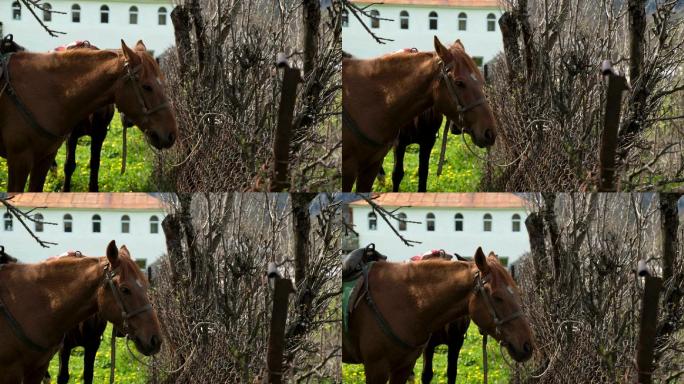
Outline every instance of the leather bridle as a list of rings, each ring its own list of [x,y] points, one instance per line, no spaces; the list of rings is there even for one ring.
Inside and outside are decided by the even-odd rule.
[[[152,305],[148,303],[147,305],[141,307],[131,311],[128,311],[118,288],[114,283],[113,278],[119,273],[121,266],[111,269],[111,264],[107,263],[104,268],[105,276],[104,282],[110,289],[121,312],[123,320],[124,333],[130,334],[129,330],[128,321],[131,318],[148,311],[152,311]]]
[[[477,100],[469,104],[464,104],[461,100],[457,91],[457,87],[454,83],[453,79],[449,76],[449,72],[455,65],[455,59],[446,65],[442,59],[438,59],[440,79],[444,81],[452,101],[457,105],[458,121],[459,126],[463,129],[464,125],[464,113],[488,102],[484,96]]]
[[[489,292],[485,288],[486,284],[490,283],[491,273],[484,277],[481,276],[480,271],[476,271],[474,290],[476,295],[481,295],[489,313],[492,318],[495,325],[495,331],[497,335],[501,335],[500,326],[517,318],[522,316],[523,312],[519,310],[503,318],[499,316],[493,304],[493,300]]]
[[[143,64],[141,63],[133,68],[129,61],[125,59],[124,64],[124,68],[126,72],[123,79],[128,80],[133,84],[133,88],[138,102],[142,109],[143,121],[147,120],[149,116],[163,109],[169,108],[169,103],[166,101],[152,108],[148,107],[147,103],[143,95],[143,90],[140,84],[140,80],[138,74],[142,68]]]

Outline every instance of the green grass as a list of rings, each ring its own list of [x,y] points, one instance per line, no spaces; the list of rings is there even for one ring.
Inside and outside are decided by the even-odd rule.
[[[482,173],[482,161],[476,158],[465,146],[461,137],[450,133],[448,137],[442,174],[437,177],[437,172],[443,132],[443,125],[440,131],[440,135],[431,152],[427,188],[427,192],[448,192],[452,191],[465,192],[477,192]],[[398,189],[403,192],[416,192],[418,188],[418,179],[419,147],[416,143],[407,148],[404,160],[404,177]],[[372,191],[385,192],[392,192],[391,172],[394,165],[394,152],[390,151],[385,158],[383,164],[386,174],[385,180],[376,179]],[[470,136],[466,134],[465,138],[470,148],[480,156],[484,156],[485,150],[477,147],[473,144]]]
[[[482,357],[482,340],[477,327],[471,322],[464,345],[459,354],[457,383],[483,383]],[[507,366],[500,356],[498,344],[490,337],[487,347],[489,368],[488,383],[509,383],[509,372]],[[439,346],[436,351],[433,362],[434,377],[432,383],[446,383],[447,355],[447,346]],[[362,365],[343,364],[342,373],[342,379],[345,384],[358,384],[366,382]],[[422,370],[422,356],[417,362],[414,370],[416,383],[419,383]],[[513,361],[510,356],[506,356],[509,362]]]
[[[124,338],[117,338],[116,347],[116,360],[115,383],[135,384],[147,382],[147,372],[146,367],[139,363],[131,357],[126,347]],[[112,327],[109,323],[104,333],[102,342],[96,356],[94,368],[94,383],[109,383],[110,361],[110,344]],[[83,348],[80,347],[73,350],[70,359],[70,383],[83,383]],[[50,363],[49,370],[52,383],[56,383],[59,367],[59,359],[56,354]],[[139,359],[143,360],[147,359],[138,352],[132,342],[129,342],[131,349]]]
[[[129,128],[127,132],[127,158],[126,173],[121,174],[123,131],[118,111],[112,120],[108,133],[102,147],[99,177],[99,190],[105,192],[151,191],[156,189],[152,182],[153,167],[155,156],[153,149],[145,140],[144,135],[141,130],[136,127]],[[90,136],[85,136],[79,139],[76,156],[76,168],[72,178],[71,190],[75,192],[88,191],[90,152]],[[44,188],[44,192],[54,192],[61,191],[63,187],[64,177],[63,169],[66,155],[66,143],[59,150],[56,158],[57,168],[49,171]],[[6,159],[0,157],[0,190],[7,191],[7,164]]]

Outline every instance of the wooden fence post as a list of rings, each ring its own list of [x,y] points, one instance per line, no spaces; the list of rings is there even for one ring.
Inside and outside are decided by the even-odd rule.
[[[645,281],[644,296],[643,294],[639,336],[636,360],[637,360],[638,380],[638,384],[650,384],[652,381],[652,375],[654,368],[654,352],[657,324],[659,298],[662,285],[662,279],[657,277],[646,276]]]
[[[274,281],[273,290],[273,304],[267,354],[267,383],[282,384],[283,366],[283,359],[285,340],[285,329],[287,317],[289,301],[289,295],[294,291],[291,279],[284,279],[276,276],[269,278]]]
[[[270,187],[270,192],[281,192],[289,186],[288,177],[288,173],[290,145],[292,134],[293,118],[296,99],[297,88],[302,79],[299,69],[290,67],[289,63],[283,54],[279,54],[277,62],[277,66],[284,69],[283,78],[283,83],[278,114],[278,123],[276,128],[273,151],[274,155]]]
[[[604,60],[602,64],[602,73],[607,79],[608,84],[606,104],[604,118],[604,127],[601,138],[600,155],[599,153],[600,165],[600,177],[598,189],[600,192],[615,191],[615,180],[616,152],[618,136],[618,129],[620,121],[621,104],[623,92],[628,89],[626,78],[615,73],[609,60]]]

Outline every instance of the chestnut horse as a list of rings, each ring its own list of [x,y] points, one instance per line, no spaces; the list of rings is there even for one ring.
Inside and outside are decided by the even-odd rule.
[[[530,325],[522,312],[519,292],[514,282],[493,252],[487,257],[478,247],[473,262],[434,260],[416,263],[376,263],[367,273],[368,291],[363,293],[366,299],[351,312],[349,320],[349,330],[343,339],[343,363],[364,364],[367,383],[405,383],[412,372],[413,367],[428,341],[431,334],[462,317],[468,315],[484,334],[490,335],[506,347],[509,354],[515,361],[524,361],[532,357],[533,347]]]
[[[420,113],[433,106],[473,137],[473,143],[480,147],[486,147],[494,144],[496,137],[496,125],[494,116],[483,92],[484,80],[476,64],[467,54],[459,39],[448,49],[435,36],[434,41],[436,52],[398,53],[370,60],[343,58],[343,191],[348,193],[356,182],[356,192],[369,192],[385,157],[399,135],[399,129]]]
[[[0,88],[4,90],[0,97],[0,156],[7,158],[9,172],[8,179],[8,192],[23,192],[30,173],[29,191],[42,191],[45,178],[57,150],[77,124],[99,108],[114,103],[144,132],[152,145],[160,150],[172,146],[178,134],[178,130],[174,114],[165,96],[159,67],[155,60],[148,54],[142,41],[138,41],[133,51],[122,41],[122,50],[85,50],[79,49],[47,54],[22,52],[2,57],[0,63],[3,67]]]
[[[156,314],[149,301],[146,280],[124,245],[118,250],[113,240],[107,247],[106,257],[85,257],[72,254],[36,264],[13,264],[0,266],[0,339],[4,341],[0,346],[0,383],[13,383],[36,384],[41,382],[52,357],[59,348],[66,332],[97,313],[131,338],[139,351],[148,356],[158,352],[161,346],[160,327]]]
[[[447,345],[448,350],[447,355],[447,384],[455,384],[458,371],[458,360],[460,352],[465,340],[467,331],[470,324],[470,318],[466,315],[457,320],[446,325],[446,326],[431,334],[428,342],[423,352],[423,367],[421,377],[422,384],[429,384],[432,380],[434,374],[433,369],[433,360],[436,347],[440,345]],[[453,256],[441,250],[422,255],[418,260],[410,259],[413,261],[420,261],[438,258],[446,260],[451,260]],[[468,261],[457,254],[455,255],[459,261]]]

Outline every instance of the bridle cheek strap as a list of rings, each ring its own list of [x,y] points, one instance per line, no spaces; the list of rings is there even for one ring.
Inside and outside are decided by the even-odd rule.
[[[148,108],[148,107],[143,95],[143,92],[139,83],[138,73],[142,67],[142,63],[134,68],[132,68],[129,62],[125,60],[124,67],[126,71],[125,79],[132,82],[136,97],[142,109],[145,120],[151,115],[161,110],[169,107],[169,102],[164,102],[152,108]]]
[[[476,294],[482,295],[483,299],[488,310],[494,322],[497,334],[501,334],[499,327],[504,324],[513,320],[523,315],[522,311],[519,310],[501,319],[496,312],[490,295],[483,286],[488,282],[487,277],[483,278],[480,275],[479,270],[476,275],[475,282],[475,288]]]
[[[464,105],[461,100],[458,94],[457,87],[453,82],[449,75],[449,71],[454,67],[456,61],[452,61],[448,64],[445,64],[440,58],[439,62],[440,68],[440,77],[444,82],[450,95],[452,100],[456,105],[459,116],[459,124],[462,125],[464,119],[463,114],[468,111],[487,102],[486,98],[483,97],[469,104]]]
[[[106,283],[110,289],[121,312],[122,317],[124,321],[123,328],[124,326],[124,332],[129,333],[128,320],[133,317],[145,312],[150,311],[153,309],[151,304],[145,305],[132,311],[127,311],[124,303],[120,293],[113,281],[113,278],[117,275],[119,267],[112,269],[109,263],[105,267],[105,279]]]

